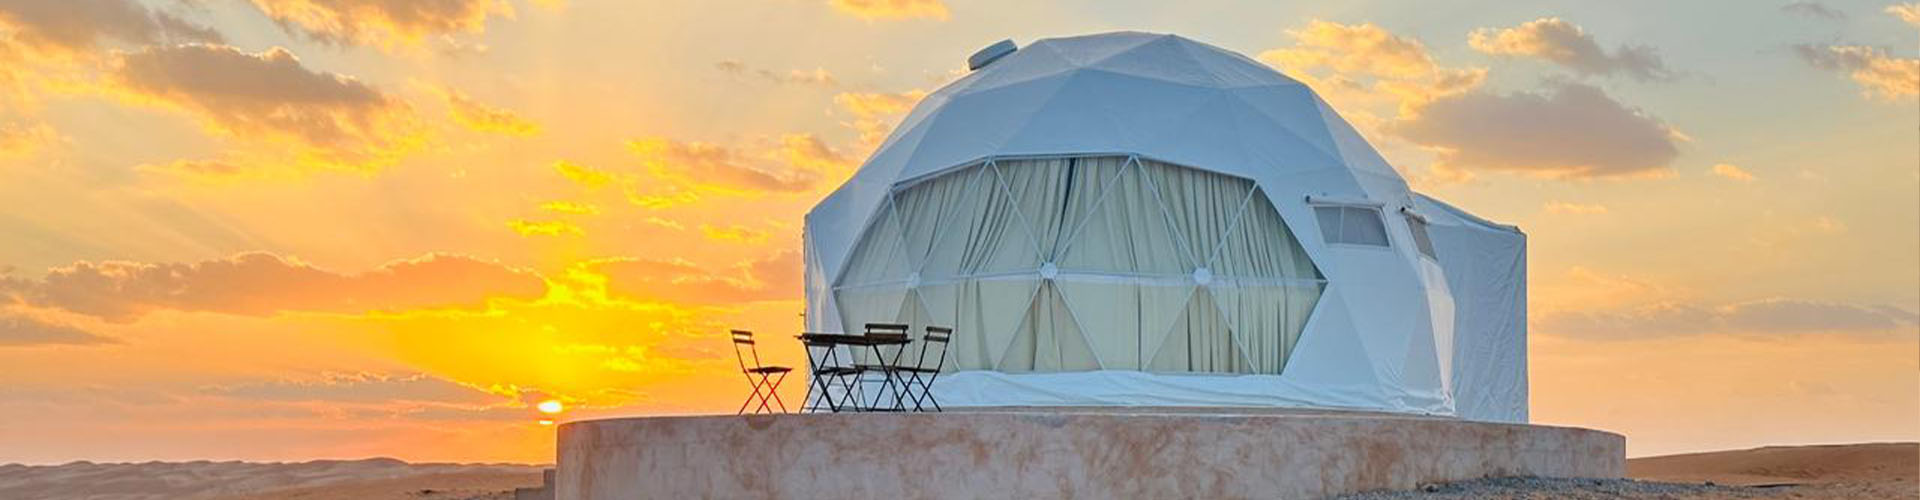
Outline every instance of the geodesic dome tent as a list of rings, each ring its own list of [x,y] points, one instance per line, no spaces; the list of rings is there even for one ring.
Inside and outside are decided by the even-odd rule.
[[[867,322],[954,326],[953,357],[933,390],[946,406],[1164,405],[1169,406],[1294,406],[1367,409],[1516,422],[1527,420],[1524,234],[1410,191],[1403,178],[1311,89],[1243,56],[1175,35],[1114,33],[1042,40],[1018,51],[1004,43],[974,56],[975,71],[924,98],[853,177],[806,215],[806,323],[809,331],[858,333]]]

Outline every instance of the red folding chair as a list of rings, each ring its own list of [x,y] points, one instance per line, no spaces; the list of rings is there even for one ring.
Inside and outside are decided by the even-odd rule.
[[[752,385],[752,393],[736,413],[745,414],[748,408],[757,400],[759,404],[754,413],[773,413],[771,403],[776,403],[781,413],[788,412],[776,391],[791,370],[789,367],[763,365],[758,355],[752,332],[743,330],[731,330],[732,341],[737,359],[742,372]],[[749,353],[754,362],[751,368],[746,364]]]

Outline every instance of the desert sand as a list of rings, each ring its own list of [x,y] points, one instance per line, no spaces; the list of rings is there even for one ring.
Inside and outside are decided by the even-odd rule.
[[[515,488],[540,487],[542,466],[505,464],[410,464],[393,459],[379,458],[350,461],[328,460],[294,463],[209,462],[97,464],[83,461],[54,466],[0,465],[0,498],[123,500],[170,499],[258,500],[275,499],[323,500],[358,499],[511,500]],[[1435,485],[1415,491],[1369,493],[1344,497],[1356,499],[1503,499],[1545,498],[1726,499],[1736,498],[1883,499],[1920,498],[1920,443],[1876,443],[1846,445],[1775,447],[1630,459],[1628,479],[1563,479],[1501,478]]]
[[[381,499],[444,500],[513,499],[513,489],[541,486],[544,466],[508,464],[411,464],[387,457],[361,460],[322,460],[294,463],[211,462],[92,463],[83,461],[53,466],[0,465],[0,499],[77,499],[100,500],[200,499],[232,500],[281,499],[320,500]]]
[[[1773,447],[1628,459],[1627,479],[1564,479],[1502,478],[1433,485],[1414,491],[1378,492],[1342,497],[1352,499],[1719,499],[1770,498],[1835,499],[1920,499],[1920,443],[1872,443],[1866,444]]]

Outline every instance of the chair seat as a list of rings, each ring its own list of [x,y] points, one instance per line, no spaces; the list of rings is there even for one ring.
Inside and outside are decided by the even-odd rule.
[[[819,376],[829,376],[850,375],[856,373],[861,370],[850,367],[828,367],[813,371],[814,375]]]
[[[934,373],[940,371],[935,368],[927,368],[907,366],[887,366],[868,364],[855,364],[854,367],[862,371],[893,371],[919,373]]]
[[[763,366],[765,367],[749,368],[744,371],[748,373],[766,374],[790,372],[793,368],[779,366]]]

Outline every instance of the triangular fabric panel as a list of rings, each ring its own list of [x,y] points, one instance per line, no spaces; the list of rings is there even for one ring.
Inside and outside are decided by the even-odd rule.
[[[1156,201],[1154,194],[1137,167],[1129,166],[1105,191],[1087,218],[1080,221],[1058,262],[1060,269],[1082,271],[1136,273],[1181,276],[1193,271],[1183,253],[1175,245],[1175,239],[1167,219],[1166,210]]]
[[[969,199],[956,203],[952,216],[934,230],[937,238],[929,252],[928,264],[921,269],[923,282],[936,282],[974,276],[998,274],[1014,271],[1031,271],[1039,268],[1040,258],[1030,230],[1026,226],[1000,179],[996,169],[981,167],[977,179],[968,190]],[[962,175],[976,175],[970,172]]]
[[[956,215],[965,213],[980,197],[975,195],[978,187],[993,180],[985,178],[986,169],[976,167],[953,174],[939,176],[895,193],[894,209],[904,244],[904,252],[912,269],[917,271],[923,267],[936,238],[951,231],[950,226]]]
[[[1141,370],[1146,364],[1147,356],[1185,309],[1194,289],[1191,285],[1160,285],[1095,281],[1061,281],[1054,282],[1066,304],[1078,319],[1090,345],[1106,369]],[[1148,346],[1149,336],[1154,343]]]
[[[1059,296],[1058,289],[1050,282],[1043,282],[1028,311],[1021,327],[1016,330],[1014,337],[997,365],[999,371],[1014,373],[1039,371],[1050,372],[1100,370],[1100,363],[1071,312]]]
[[[860,244],[856,247],[838,284],[844,286],[894,282],[904,280],[911,271],[906,255],[907,251],[900,233],[900,226],[891,201],[883,205],[874,222],[862,235]]]
[[[1218,276],[1233,278],[1241,277],[1264,278],[1286,278],[1318,281],[1322,276],[1301,245],[1295,234],[1273,207],[1265,192],[1257,189],[1220,249],[1206,265]]]
[[[1291,286],[1226,286],[1209,288],[1215,303],[1220,309],[1239,346],[1244,349],[1256,373],[1277,374],[1282,372],[1308,319],[1313,306],[1319,298],[1319,287],[1316,283]]]
[[[1254,189],[1251,181],[1153,161],[1142,160],[1141,165],[1158,193],[1158,198],[1169,210],[1171,226],[1191,258],[1192,267],[1200,267],[1210,260],[1248,202],[1248,194]]]
[[[1039,279],[988,279],[968,282],[954,287],[958,312],[954,321],[954,350],[956,367],[963,370],[975,369],[986,370],[993,369],[1020,327],[1038,292]]]
[[[1150,358],[1148,370],[1159,372],[1199,372],[1254,373],[1248,362],[1248,358],[1234,340],[1228,325],[1221,316],[1208,290],[1202,287],[1195,291],[1186,308]]]
[[[1059,158],[997,161],[995,165],[1014,198],[1014,204],[1034,236],[1039,253],[1044,262],[1056,259],[1068,240],[1069,234],[1092,210],[1104,190],[1122,171],[1127,163],[1124,157],[1101,158]]]

